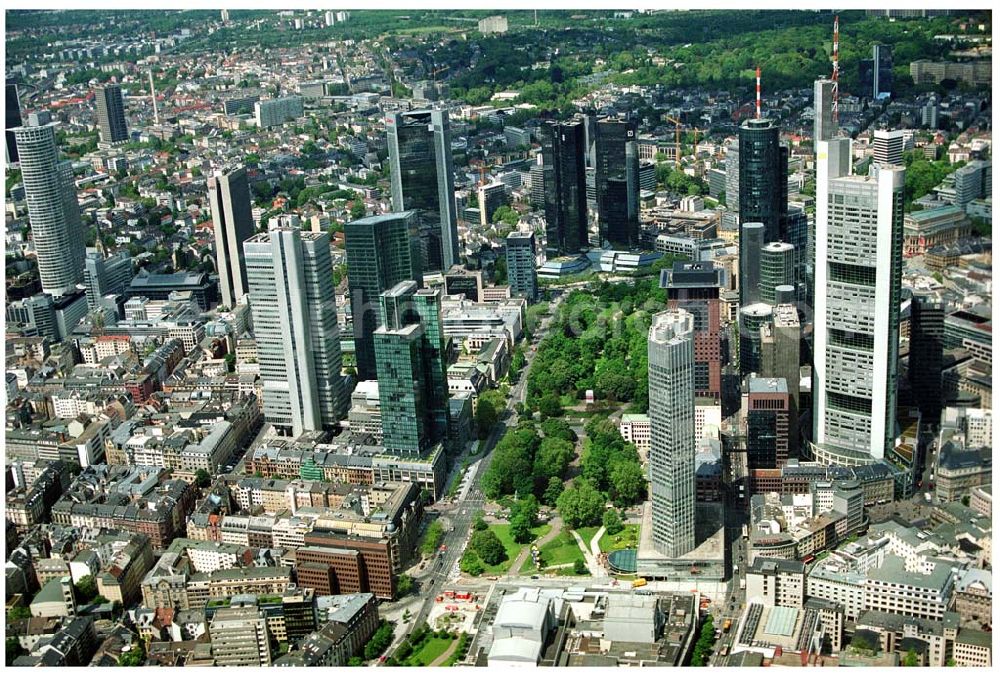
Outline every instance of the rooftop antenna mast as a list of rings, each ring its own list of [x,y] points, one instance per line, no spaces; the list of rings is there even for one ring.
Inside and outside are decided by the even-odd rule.
[[[759,65],[756,69],[756,119],[761,119],[761,71]]]
[[[832,119],[835,126],[838,124],[839,72],[839,15],[836,14],[834,24],[832,59],[833,68],[832,77],[833,86],[832,91]]]

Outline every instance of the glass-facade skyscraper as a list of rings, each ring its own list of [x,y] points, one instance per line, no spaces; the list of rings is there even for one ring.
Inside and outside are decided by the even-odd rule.
[[[821,143],[817,169],[816,272],[816,304],[814,324],[814,419],[813,455],[826,464],[859,465],[883,458],[894,445],[895,435],[903,232],[904,168],[878,163],[867,176],[850,175],[851,140],[836,139]]]
[[[745,232],[741,231],[739,254],[740,258],[740,305],[745,306],[756,302],[760,299],[759,278],[751,279],[748,273],[757,266],[760,250],[764,243],[777,241],[788,242],[787,231],[787,213],[788,187],[787,183],[788,149],[779,143],[779,129],[776,123],[768,119],[751,119],[744,122],[739,129],[739,224],[758,223],[763,224],[762,242],[744,240]]]
[[[95,96],[98,126],[100,135],[100,140],[104,143],[113,144],[127,141],[129,139],[124,102],[120,85],[112,84],[99,87],[95,90]]]
[[[216,259],[222,303],[232,309],[247,292],[247,278],[244,260],[243,242],[254,234],[254,224],[251,209],[250,192],[245,167],[227,169],[207,179],[215,236]]]
[[[513,231],[506,237],[506,254],[508,277],[512,293],[523,297],[534,303],[538,295],[537,271],[535,265],[535,240],[533,232],[525,232]]]
[[[631,250],[638,246],[639,218],[639,163],[637,141],[637,123],[633,120],[599,120],[597,124],[595,185],[601,241],[609,241],[612,248]]]
[[[16,140],[12,130],[22,124],[18,94],[18,89],[16,83],[7,81],[5,91],[5,149],[7,162],[11,164],[19,162],[19,156],[17,150]]]
[[[336,308],[329,234],[304,231],[289,226],[252,236],[243,243],[262,385],[264,416],[279,434],[297,437],[306,431],[332,430],[347,413],[348,397],[342,374],[342,358]]]
[[[418,290],[415,282],[404,280],[379,296],[383,324],[374,333],[374,348],[378,380],[384,446],[391,452],[419,454],[447,436],[448,424],[447,345],[440,316],[440,290]]]
[[[416,214],[411,211],[373,216],[346,224],[344,230],[349,289],[358,380],[370,380],[376,378],[373,334],[380,324],[379,295],[402,281],[413,280],[420,286],[423,274]]]
[[[584,124],[580,119],[562,123],[550,121],[542,125],[542,143],[547,251],[552,256],[577,254],[588,244],[587,223],[585,150],[586,146]]]
[[[652,538],[655,549],[669,557],[679,557],[693,550],[696,544],[695,527],[695,510],[696,492],[695,469],[694,317],[684,309],[665,311],[654,315],[648,338],[649,397],[650,437],[649,468],[652,502]]]
[[[54,125],[18,127],[13,130],[20,159],[22,178],[35,248],[42,290],[56,298],[74,292],[77,284],[83,281],[85,249],[84,233],[71,162],[59,160]]]
[[[386,119],[387,139],[391,172],[390,178],[393,210],[397,212],[415,210],[419,218],[425,258],[423,269],[427,271],[446,271],[460,261],[451,141],[448,113],[444,109],[390,113]]]

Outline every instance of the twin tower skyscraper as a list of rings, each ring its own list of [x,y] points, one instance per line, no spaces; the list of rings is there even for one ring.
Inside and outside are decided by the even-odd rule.
[[[547,250],[550,256],[575,255],[589,246],[589,220],[587,202],[587,170],[593,170],[598,216],[599,239],[615,248],[633,250],[639,246],[639,168],[637,125],[634,120],[598,119],[596,115],[587,114],[566,122],[546,122],[542,128],[542,158]]]

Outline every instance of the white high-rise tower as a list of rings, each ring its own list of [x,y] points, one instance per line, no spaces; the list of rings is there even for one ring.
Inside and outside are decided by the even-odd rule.
[[[342,362],[328,233],[303,232],[296,228],[282,227],[252,237],[244,242],[245,259],[263,389],[264,417],[282,434],[298,437],[302,432],[333,428],[347,412],[348,398],[341,372]]]
[[[695,484],[694,385],[694,316],[684,309],[660,312],[654,316],[648,339],[649,414],[651,426],[651,439],[649,457],[649,471],[651,483],[652,537],[654,548],[667,557],[681,557],[695,548],[695,512],[696,490]]]
[[[59,297],[69,294],[83,281],[85,246],[83,229],[71,162],[59,160],[54,125],[16,127],[14,131],[32,234],[38,261],[39,274],[43,292]]]

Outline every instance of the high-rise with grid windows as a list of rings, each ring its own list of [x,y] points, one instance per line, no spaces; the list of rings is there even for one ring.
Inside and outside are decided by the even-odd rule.
[[[862,465],[884,458],[893,447],[895,436],[903,230],[904,168],[877,163],[868,176],[850,175],[850,139],[837,139],[821,143],[817,161],[816,292],[814,358],[814,423],[813,452],[817,460],[828,464]]]
[[[342,362],[329,238],[327,233],[304,232],[296,228],[286,227],[253,236],[243,243],[262,383],[264,416],[279,434],[297,437],[306,431],[333,429],[347,413],[348,397],[341,372]]]
[[[695,367],[694,335],[695,331],[694,316],[684,309],[663,311],[654,316],[648,339],[649,411],[651,430],[649,461],[649,474],[651,482],[652,534],[654,548],[667,557],[679,557],[693,550],[696,544],[695,527],[695,441],[694,437],[695,397],[694,375]]]
[[[71,162],[67,160],[60,161],[57,148],[54,125],[17,127],[13,130],[19,155],[21,172],[41,283],[43,292],[58,297],[70,294],[83,279],[85,251],[84,233]]]

